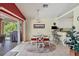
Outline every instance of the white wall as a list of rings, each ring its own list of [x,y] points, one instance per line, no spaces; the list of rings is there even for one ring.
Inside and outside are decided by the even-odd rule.
[[[79,20],[78,22],[77,18],[79,15],[79,6],[77,7],[73,10],[74,18],[73,23],[76,28],[76,31],[79,31]]]
[[[73,23],[72,20],[74,19],[70,18],[65,18],[57,20],[57,22],[56,22],[58,27],[61,28],[71,28]]]
[[[37,20],[33,19],[31,19],[30,28],[30,32],[29,30],[30,33],[29,34],[30,38],[34,36],[32,35],[44,34],[44,35],[48,35],[48,37],[51,33],[51,21],[50,21],[47,19],[42,19],[40,20],[40,24],[45,24],[45,28],[41,29],[37,29],[33,28],[33,24],[39,24]]]
[[[45,24],[45,28],[43,29],[35,29],[33,28],[33,24],[38,24],[38,21],[34,19],[28,19],[27,22],[27,29],[28,39],[30,40],[33,36],[34,35],[42,34],[46,35],[51,36],[51,26],[52,26],[54,21],[56,20],[54,19],[42,19],[40,20],[40,24]],[[71,28],[72,26],[72,19],[68,18],[70,19],[65,19],[57,20],[56,22],[58,27],[61,28]]]
[[[26,24],[26,40],[29,40],[30,38],[31,33],[30,35],[31,28],[30,30],[31,26],[30,27],[31,23],[31,19],[27,19]]]

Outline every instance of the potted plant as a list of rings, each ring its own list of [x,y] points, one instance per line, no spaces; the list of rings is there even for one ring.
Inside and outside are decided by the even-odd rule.
[[[76,28],[73,26],[71,31],[67,32],[67,35],[66,36],[68,41],[69,40],[69,42],[67,41],[65,41],[66,45],[67,43],[70,48],[70,55],[79,55],[79,43],[77,41],[79,40],[78,36],[79,37],[77,34],[77,33],[74,29]],[[69,38],[69,39],[68,39],[68,38]]]

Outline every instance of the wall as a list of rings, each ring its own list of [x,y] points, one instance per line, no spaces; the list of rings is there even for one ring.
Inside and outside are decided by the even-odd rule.
[[[79,15],[79,6],[73,9],[75,10],[73,10],[74,18],[73,23],[76,28],[76,31],[79,31],[79,20],[78,22],[77,18]]]
[[[73,24],[72,20],[73,22],[73,19],[71,18],[63,18],[56,21],[58,27],[61,28],[71,28]]]
[[[43,29],[37,29],[33,28],[33,24],[39,24],[37,20],[33,19],[30,19],[28,22],[28,35],[31,40],[31,37],[33,37],[33,35],[44,34],[44,35],[48,35],[48,37],[51,33],[51,21],[50,21],[47,19],[42,19],[40,20],[40,24],[45,24],[45,28]]]
[[[58,27],[61,28],[71,28],[72,26],[72,19],[70,18],[66,18],[68,19],[63,19],[55,21],[57,20],[53,19],[42,19],[40,20],[40,24],[45,24],[45,29],[35,29],[33,28],[33,24],[38,24],[38,21],[34,19],[28,19],[26,25],[27,23],[27,27],[26,29],[27,31],[26,30],[27,36],[28,41],[29,40],[34,36],[32,35],[43,34],[50,36],[51,37],[52,36],[51,33],[52,35],[51,31],[51,27],[53,24],[53,22],[56,22]]]

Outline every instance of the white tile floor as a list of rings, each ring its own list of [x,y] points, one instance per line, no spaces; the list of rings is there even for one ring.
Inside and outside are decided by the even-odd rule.
[[[33,53],[33,52],[29,52],[27,50],[28,43],[26,42],[20,44],[21,44],[15,47],[15,48],[8,52],[7,54],[5,54],[6,56],[14,56],[16,54],[16,56],[69,56],[69,50],[68,47],[64,46],[61,44],[56,45],[56,50],[53,51],[48,53]],[[13,53],[13,55],[11,53]],[[16,52],[14,53],[14,52]],[[18,52],[18,53],[17,52]],[[17,53],[17,54],[16,53]]]

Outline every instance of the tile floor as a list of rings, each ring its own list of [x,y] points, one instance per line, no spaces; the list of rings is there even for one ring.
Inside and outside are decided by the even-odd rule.
[[[2,46],[0,43],[0,56],[2,56],[15,47],[17,44],[16,42],[11,42],[10,40],[6,40],[3,44]]]
[[[13,49],[6,54],[5,56],[69,56],[69,48],[66,46],[64,46],[61,44],[56,45],[56,49],[54,51],[47,53],[35,53],[27,51],[29,45],[28,42],[23,42],[25,43],[22,43],[18,45]]]

